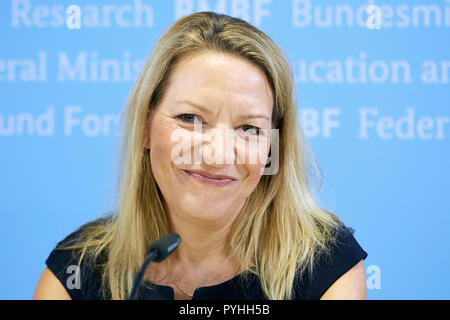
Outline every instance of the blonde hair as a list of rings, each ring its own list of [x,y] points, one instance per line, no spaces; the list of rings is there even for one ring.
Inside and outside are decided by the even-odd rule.
[[[342,222],[333,214],[320,208],[310,182],[312,178],[321,179],[320,169],[309,147],[298,120],[295,87],[292,71],[281,49],[264,33],[243,20],[211,12],[199,12],[180,18],[163,34],[153,50],[129,95],[122,116],[123,139],[120,147],[119,180],[117,186],[116,214],[101,223],[87,225],[74,245],[65,248],[80,248],[79,264],[83,258],[101,261],[102,289],[105,298],[125,299],[131,289],[133,278],[145,258],[146,249],[151,242],[170,232],[162,202],[162,195],[152,174],[149,150],[144,148],[144,138],[148,111],[157,107],[165,91],[170,74],[177,62],[186,54],[203,50],[233,54],[246,59],[263,70],[272,88],[274,98],[273,123],[279,130],[279,171],[273,175],[263,175],[254,191],[248,198],[240,214],[234,222],[229,236],[231,253],[238,258],[241,269],[258,276],[264,293],[268,299],[292,299],[294,280],[297,274],[312,274],[315,263],[321,253],[327,253]]]

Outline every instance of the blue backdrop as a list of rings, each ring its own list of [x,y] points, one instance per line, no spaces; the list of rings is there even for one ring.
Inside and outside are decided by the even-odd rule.
[[[0,196],[1,230],[0,299],[30,299],[46,258],[56,243],[77,227],[110,209],[114,198],[114,159],[117,142],[116,121],[136,77],[161,32],[178,18],[196,11],[210,10],[244,18],[271,36],[286,53],[294,69],[300,110],[299,117],[323,171],[322,203],[356,230],[355,237],[369,255],[365,261],[369,299],[448,299],[450,255],[450,169],[450,0],[385,1],[253,0],[122,0],[89,1],[1,0],[0,5]]]

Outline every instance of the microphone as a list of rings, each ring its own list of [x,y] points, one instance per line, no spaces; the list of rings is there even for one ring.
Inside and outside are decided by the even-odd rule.
[[[147,250],[147,256],[142,265],[138,273],[135,275],[131,291],[127,299],[125,300],[136,300],[138,291],[141,288],[143,276],[148,265],[151,261],[160,262],[167,258],[179,245],[181,241],[180,236],[175,233],[171,233],[157,240],[151,244]]]

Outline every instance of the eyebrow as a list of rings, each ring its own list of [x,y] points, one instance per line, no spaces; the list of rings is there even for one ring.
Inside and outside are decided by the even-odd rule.
[[[194,102],[187,100],[183,100],[181,101],[176,101],[176,103],[183,103],[188,104],[196,108],[209,115],[213,115],[213,111],[206,107]],[[271,121],[271,120],[267,115],[261,114],[242,114],[244,115],[240,115],[239,118],[244,119],[261,118]]]

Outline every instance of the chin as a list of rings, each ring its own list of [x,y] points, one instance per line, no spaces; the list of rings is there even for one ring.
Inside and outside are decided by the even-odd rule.
[[[227,210],[223,210],[225,203],[218,201],[213,201],[210,199],[206,201],[200,197],[194,197],[189,201],[185,211],[190,217],[202,220],[209,221],[213,221],[219,219],[227,214]]]

